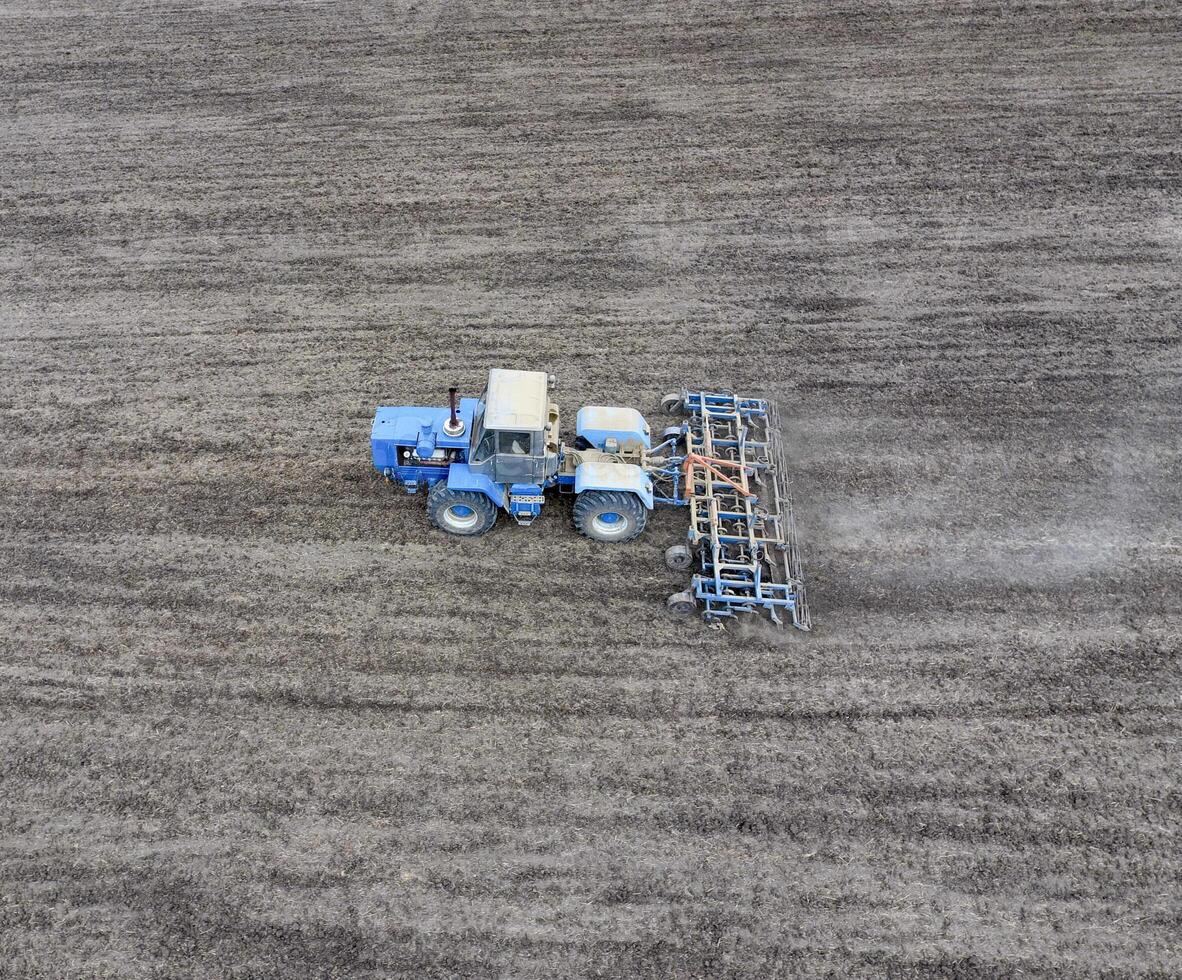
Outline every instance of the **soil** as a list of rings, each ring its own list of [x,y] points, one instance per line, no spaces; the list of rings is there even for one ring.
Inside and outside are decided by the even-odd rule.
[[[0,973],[4,977],[1165,977],[1179,974],[1182,510],[1182,152],[1182,11],[1175,3],[635,3],[302,2],[17,3],[0,8]],[[549,501],[536,524],[458,540],[430,527],[423,503],[384,484],[368,463],[368,425],[376,404],[443,404],[450,383],[472,395],[491,366],[551,370],[567,422],[582,403],[635,405],[658,425],[660,396],[689,384],[771,394],[783,414],[815,626],[807,636],[751,624],[719,631],[665,614],[665,598],[686,585],[661,557],[686,531],[683,511],[657,511],[639,541],[612,549],[577,535],[566,500]]]

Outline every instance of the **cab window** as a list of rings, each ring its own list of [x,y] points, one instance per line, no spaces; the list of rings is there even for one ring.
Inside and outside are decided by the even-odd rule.
[[[530,455],[530,433],[526,432],[500,431],[498,435],[498,452],[503,454],[516,455]]]

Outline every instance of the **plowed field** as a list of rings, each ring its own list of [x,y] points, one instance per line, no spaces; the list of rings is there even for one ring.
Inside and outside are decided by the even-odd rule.
[[[1182,425],[1182,10],[1175,3],[605,3],[26,2],[0,6],[0,977],[207,977],[1168,977],[1179,971]],[[660,557],[685,531],[683,512],[660,511],[635,545],[600,547],[572,530],[568,501],[550,501],[537,524],[461,541],[431,529],[420,498],[395,494],[368,464],[368,426],[375,404],[442,404],[449,383],[472,395],[493,365],[553,371],[567,422],[582,403],[636,405],[657,424],[659,396],[688,383],[770,393],[783,414],[816,629],[807,635],[668,618],[663,600],[685,583]]]

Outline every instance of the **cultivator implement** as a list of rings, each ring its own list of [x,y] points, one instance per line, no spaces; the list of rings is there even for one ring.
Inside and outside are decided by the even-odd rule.
[[[744,613],[767,615],[776,624],[809,630],[810,621],[778,420],[773,404],[766,400],[719,393],[683,392],[679,402],[687,416],[684,453],[674,487],[675,502],[689,505],[688,564],[696,566],[689,591],[670,598],[670,607],[700,607],[705,620],[721,622]],[[675,567],[686,560],[679,551],[669,561]]]

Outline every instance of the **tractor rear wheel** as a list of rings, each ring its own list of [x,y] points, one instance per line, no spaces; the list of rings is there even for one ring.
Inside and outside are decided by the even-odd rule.
[[[497,507],[484,493],[452,489],[442,480],[432,488],[428,496],[427,509],[429,518],[435,526],[448,533],[464,536],[477,536],[485,533],[494,525],[497,515]]]
[[[579,494],[574,505],[574,523],[580,533],[595,540],[605,542],[624,542],[634,539],[642,532],[646,524],[647,512],[638,497],[634,493],[615,491],[591,490]]]

